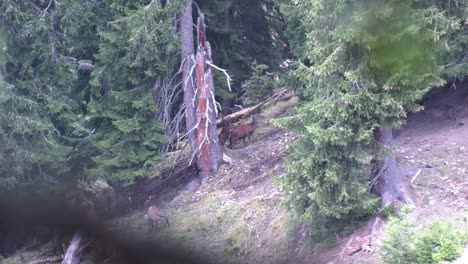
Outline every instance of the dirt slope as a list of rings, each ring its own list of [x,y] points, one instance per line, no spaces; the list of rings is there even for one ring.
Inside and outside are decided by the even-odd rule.
[[[409,115],[406,125],[397,134],[396,140],[397,148],[396,153],[397,161],[403,173],[408,176],[407,180],[411,188],[416,206],[407,217],[417,223],[418,228],[423,229],[430,222],[436,220],[443,220],[452,222],[461,227],[465,225],[463,219],[468,216],[468,104],[464,90],[460,88],[458,90],[450,89],[442,90],[443,96],[426,102],[424,111]],[[381,263],[378,254],[378,244],[384,235],[385,230],[382,224],[373,227],[376,218],[372,218],[365,227],[361,228],[343,240],[336,246],[322,255],[321,263],[335,264],[342,263]],[[368,236],[374,227],[374,253],[359,252],[349,257],[344,249],[354,243],[358,243],[356,238]]]
[[[134,186],[139,192],[134,201],[141,209],[143,201],[149,193],[158,196],[157,204],[169,219],[170,225],[160,225],[156,232],[148,234],[143,210],[138,210],[128,216],[113,219],[110,225],[113,229],[128,232],[166,244],[188,247],[186,254],[207,256],[219,263],[321,263],[327,264],[350,263],[380,263],[378,243],[385,234],[385,220],[373,217],[350,235],[334,234],[330,241],[335,241],[337,245],[325,247],[327,239],[313,240],[314,225],[302,223],[295,217],[288,214],[280,204],[284,193],[275,186],[274,179],[286,175],[284,160],[297,136],[274,126],[270,120],[291,114],[298,99],[294,97],[288,101],[278,103],[264,111],[251,141],[242,146],[242,142],[228,153],[236,159],[233,165],[224,164],[217,175],[212,177],[195,193],[191,191],[193,184],[188,184],[195,174],[193,168],[177,167],[170,173],[164,171],[162,177]],[[443,219],[462,225],[464,217],[468,216],[468,184],[466,177],[468,170],[468,105],[464,105],[463,96],[449,91],[443,100],[429,100],[426,104],[426,110],[409,116],[407,125],[398,133],[396,154],[398,162],[411,185],[416,207],[407,217],[416,221],[421,229],[430,221]],[[372,234],[372,253],[361,251],[350,256],[348,250],[361,243],[364,238]],[[414,178],[420,168],[420,173]]]
[[[150,235],[146,234],[146,229],[142,210],[129,217],[114,220],[127,229],[132,229],[144,236],[148,236],[163,241],[171,240],[180,245],[189,245],[189,253],[197,255],[201,252],[214,258],[223,260],[222,263],[288,263],[290,252],[290,246],[294,237],[294,230],[297,224],[279,204],[283,193],[272,183],[272,177],[279,177],[287,173],[282,164],[292,142],[297,138],[293,135],[275,126],[270,121],[276,118],[290,114],[293,105],[297,104],[297,97],[284,102],[279,102],[262,113],[260,118],[258,127],[250,142],[246,142],[245,147],[241,141],[232,151],[228,150],[229,154],[234,157],[235,163],[231,165],[224,163],[217,175],[212,177],[194,193],[190,191],[190,183],[185,190],[181,190],[175,198],[170,201],[162,201],[158,204],[163,208],[170,221],[170,226],[162,226],[160,230]],[[241,122],[250,122],[245,120]]]
[[[384,234],[385,220],[373,218],[349,236],[336,236],[337,245],[327,250],[322,244],[311,241],[311,225],[301,223],[295,218],[289,215],[280,205],[281,198],[284,194],[273,185],[272,178],[285,176],[284,159],[292,142],[297,138],[293,135],[272,125],[269,120],[290,114],[297,97],[287,102],[282,102],[262,113],[258,129],[254,134],[253,139],[243,147],[241,142],[231,153],[237,161],[234,165],[222,165],[219,173],[211,179],[194,194],[189,191],[181,191],[171,202],[162,204],[171,222],[171,227],[163,227],[158,233],[150,235],[157,239],[173,239],[189,245],[193,254],[199,252],[222,259],[224,263],[381,263],[378,256],[378,244]],[[396,154],[403,173],[408,176],[416,206],[408,217],[415,220],[421,229],[431,220],[442,219],[461,224],[463,217],[467,215],[468,195],[468,184],[465,178],[468,168],[468,112],[460,94],[449,92],[442,100],[430,100],[426,103],[426,110],[409,116],[407,124],[398,134],[396,141],[398,145]],[[347,254],[349,249],[362,243],[362,239],[372,233],[372,252],[359,252],[350,256]],[[132,216],[131,225],[142,225],[142,213]],[[410,183],[420,168],[422,172]]]

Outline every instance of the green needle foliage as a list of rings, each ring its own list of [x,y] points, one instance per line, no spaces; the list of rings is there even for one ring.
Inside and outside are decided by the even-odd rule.
[[[82,178],[102,178],[115,181],[130,181],[136,177],[151,175],[148,169],[162,161],[159,148],[165,140],[163,125],[154,121],[159,107],[155,102],[156,89],[154,84],[159,80],[175,76],[180,64],[180,51],[177,14],[182,11],[188,0],[166,1],[75,0],[53,1],[36,0],[16,1],[0,1],[0,61],[1,85],[0,142],[2,146],[0,158],[0,177],[10,188],[16,184],[37,181],[52,182],[63,181],[72,182]],[[254,1],[253,9],[250,1],[208,1],[198,1],[197,6],[207,15],[208,36],[212,44],[215,63],[233,73],[235,90],[238,96],[243,92],[238,88],[242,81],[249,78],[248,62],[256,58],[261,62],[275,64],[284,45],[280,37],[283,17],[274,1],[266,0]],[[225,86],[225,76],[218,73],[218,101],[234,97]],[[182,98],[175,98],[175,105],[168,106],[168,111],[178,111]],[[194,8],[195,19],[198,10]],[[275,32],[275,40],[270,32]]]
[[[450,261],[455,259],[463,252],[465,244],[468,242],[468,236],[455,229],[451,223],[440,221],[431,222],[425,230],[417,230],[414,223],[407,220],[391,217],[386,228],[386,236],[380,243],[382,248],[380,254],[384,263],[392,264],[421,263],[446,263],[443,261]]]
[[[88,126],[88,120],[84,118],[89,90],[86,85],[88,77],[78,70],[77,59],[89,59],[97,41],[95,28],[88,24],[99,22],[99,14],[93,0],[80,3],[71,1],[61,1],[59,5],[48,5],[50,1],[3,1],[0,7],[0,35],[2,40],[0,68],[2,73],[0,88],[0,123],[1,161],[0,178],[6,179],[10,188],[17,184],[30,183],[41,181],[50,183],[79,174],[74,165],[86,164],[87,160],[76,154],[74,150],[91,131]]]
[[[49,182],[68,181],[91,177],[130,181],[137,176],[143,176],[150,166],[161,161],[158,149],[160,143],[164,141],[163,126],[154,120],[157,109],[154,97],[154,84],[156,79],[173,74],[178,67],[179,50],[178,37],[175,33],[175,16],[187,1],[172,1],[163,8],[159,2],[139,1],[124,2],[120,1],[33,1],[3,1],[0,5],[0,39],[1,47],[0,64],[2,77],[0,89],[0,141],[2,145],[0,152],[0,177],[10,188],[16,184],[37,181]]]
[[[123,3],[109,0],[109,16],[114,18],[98,30],[101,40],[91,81],[92,99],[90,110],[93,116],[93,122],[98,130],[92,144],[100,151],[92,159],[97,165],[89,171],[91,176],[116,180],[129,180],[139,176],[144,176],[150,167],[161,161],[161,157],[158,152],[158,147],[165,140],[163,126],[154,120],[156,111],[154,82],[158,77],[173,74],[178,62],[179,50],[178,36],[174,32],[174,16],[182,7],[185,1],[171,1],[164,8],[158,3],[154,3],[148,9],[144,4],[148,1],[134,1]]]
[[[382,160],[383,148],[372,139],[375,129],[384,127],[397,128],[401,126],[407,111],[416,111],[420,108],[415,104],[431,87],[445,83],[439,77],[441,70],[439,57],[442,46],[442,39],[447,32],[449,21],[436,6],[416,1],[366,1],[322,0],[312,1],[300,0],[286,2],[282,7],[289,19],[289,33],[292,50],[298,59],[293,74],[299,82],[296,87],[304,102],[297,108],[297,115],[283,120],[281,124],[300,133],[302,137],[289,157],[289,175],[280,179],[281,184],[291,192],[289,204],[299,212],[309,217],[316,213],[335,218],[342,218],[350,215],[360,217],[370,212],[376,204],[375,198],[367,193],[365,184],[370,174],[370,163],[371,159]]]

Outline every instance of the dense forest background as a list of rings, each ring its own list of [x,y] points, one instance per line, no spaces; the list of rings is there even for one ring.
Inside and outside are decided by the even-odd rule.
[[[278,183],[290,193],[288,205],[303,216],[312,217],[317,214],[335,218],[357,217],[368,214],[380,204],[386,205],[396,199],[412,203],[402,183],[391,151],[393,130],[403,126],[407,113],[423,110],[421,102],[430,91],[439,87],[454,87],[465,80],[468,73],[468,6],[466,0],[441,1],[361,0],[357,1],[337,0],[202,0],[132,1],[110,0],[2,0],[0,7],[0,190],[26,195],[49,195],[84,182],[100,179],[113,184],[131,183],[139,179],[158,176],[154,169],[166,161],[168,153],[176,148],[177,136],[186,134],[190,127],[185,124],[184,74],[184,25],[194,29],[188,33],[195,37],[197,19],[202,12],[205,16],[206,34],[211,46],[213,64],[229,73],[232,87],[230,92],[223,71],[214,70],[214,84],[219,118],[262,101],[275,93],[275,88],[286,87],[299,95],[300,102],[294,115],[276,123],[302,136],[289,156],[288,175]],[[184,12],[189,6],[191,10],[188,21]],[[365,183],[377,175],[371,186]],[[198,47],[193,41],[192,50]]]
[[[178,72],[181,64],[177,16],[188,1],[169,1],[164,6],[158,1],[84,1],[1,1],[2,38],[2,146],[2,187],[15,188],[21,185],[75,181],[81,178],[102,178],[114,181],[120,180],[129,181],[146,173],[153,166],[162,161],[168,141],[164,132],[181,107],[181,91],[176,91],[172,98],[162,90],[169,86],[176,86],[180,79]],[[284,42],[285,21],[278,5],[271,1],[199,1],[193,14],[203,11],[207,18],[207,32],[213,47],[213,59],[217,65],[228,70],[233,80],[234,93],[229,93],[223,76],[216,75],[216,99],[223,104],[224,114],[239,100],[251,103],[266,95],[271,87],[256,83],[256,90],[241,88],[241,83],[247,83],[253,72],[261,76],[267,67],[254,65],[269,65],[273,70],[277,69],[287,49]],[[163,100],[171,100],[169,105]]]

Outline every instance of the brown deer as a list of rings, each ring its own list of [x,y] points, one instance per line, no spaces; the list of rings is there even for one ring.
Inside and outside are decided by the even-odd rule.
[[[220,134],[218,135],[219,141],[219,143],[222,145],[220,146],[224,146],[225,142],[229,137],[230,133],[230,126],[228,122],[224,120],[222,120],[223,125]]]
[[[147,211],[147,213],[145,217],[148,219],[148,227],[150,232],[152,232],[155,228],[157,231],[157,226],[160,220],[164,219],[169,227],[170,225],[168,219],[168,218],[163,215],[160,210],[157,206],[153,205],[154,197],[153,195],[150,195],[145,203],[145,206],[148,206]]]
[[[88,223],[94,224],[98,223],[99,219],[94,203],[90,200],[87,199],[82,202],[81,201],[80,208],[82,211],[83,212],[85,221],[90,222]]]
[[[246,139],[247,137],[250,142],[250,137],[253,133],[257,127],[258,123],[258,118],[256,114],[252,118],[252,123],[248,124],[243,124],[239,125],[232,130],[230,137],[230,142],[229,146],[230,148],[234,146],[238,141],[242,139],[243,141],[243,146],[245,143],[245,137]]]

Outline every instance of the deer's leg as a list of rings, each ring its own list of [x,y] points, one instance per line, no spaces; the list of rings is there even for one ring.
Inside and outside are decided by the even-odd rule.
[[[163,217],[165,220],[168,226],[170,226],[168,219],[168,218],[163,216]]]
[[[148,226],[149,232],[152,232],[153,230],[153,221],[150,219],[148,219]]]

